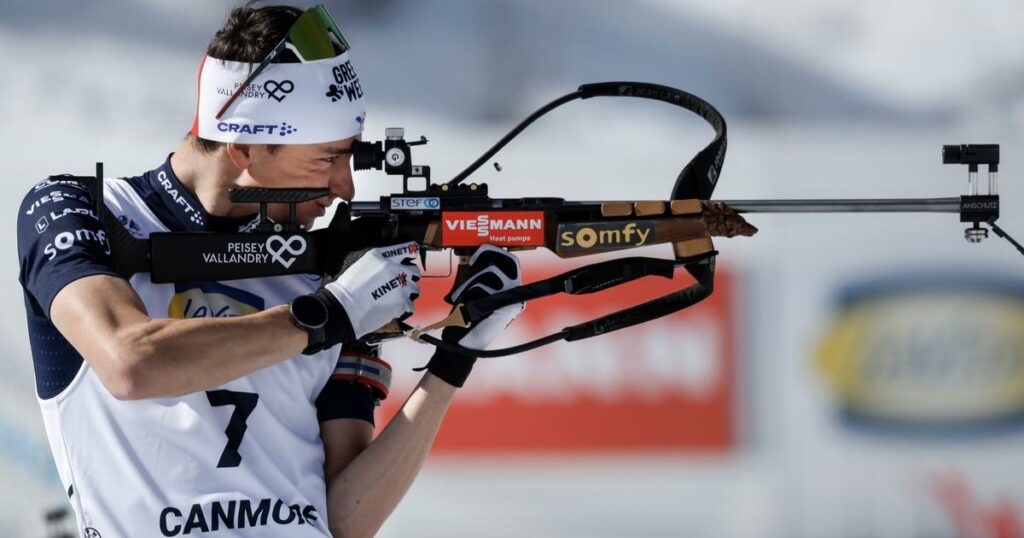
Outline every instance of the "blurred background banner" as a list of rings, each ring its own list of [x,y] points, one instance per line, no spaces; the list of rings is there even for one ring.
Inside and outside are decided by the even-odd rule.
[[[838,414],[854,425],[885,427],[893,432],[949,434],[1016,429],[1024,426],[1024,280],[1005,280],[989,275],[929,273],[927,266],[910,276],[887,275],[884,279],[856,284],[840,291],[831,328],[827,331],[817,360],[821,375],[835,396]]]
[[[1024,457],[1021,293],[1024,259],[999,239],[968,245],[955,215],[752,215],[756,237],[716,240],[722,270],[712,299],[680,314],[587,341],[546,347],[524,356],[481,361],[459,395],[424,472],[381,532],[381,536],[601,537],[1020,537]],[[385,127],[404,127],[410,141],[424,134],[431,142],[415,149],[414,162],[431,166],[436,181],[454,176],[531,111],[589,81],[634,80],[676,86],[715,104],[729,124],[729,149],[715,195],[716,199],[949,197],[966,192],[966,170],[940,164],[942,144],[1000,143],[1001,226],[1024,236],[1024,39],[1020,39],[1024,3],[1014,0],[973,3],[948,0],[777,0],[495,1],[327,0],[326,4],[349,40],[369,109],[365,139],[383,140]],[[14,217],[25,192],[51,173],[91,174],[99,160],[111,176],[134,175],[162,163],[192,125],[197,68],[207,42],[237,2],[221,0],[65,2],[0,1],[0,40],[7,74],[0,83],[0,147],[4,179],[0,201],[10,219],[0,242],[8,256],[1,292],[11,311],[0,319],[5,345],[0,393],[0,536],[41,536],[58,532],[67,499],[56,478],[37,404],[15,258]],[[561,108],[532,126],[488,164],[469,180],[488,183],[494,197],[551,196],[569,199],[665,199],[681,167],[714,136],[701,119],[652,101],[592,99]],[[671,283],[652,280],[590,297],[537,301],[503,338],[518,343],[665,289]],[[404,341],[384,347],[398,384],[377,417],[380,425],[401,402],[431,350]],[[375,172],[356,173],[356,200],[372,200],[401,188],[400,180]],[[425,280],[420,324],[444,314],[445,280]],[[522,257],[530,279],[565,267],[540,251]],[[665,245],[639,251],[640,255],[671,256]],[[445,263],[432,256],[428,270],[444,272]]]

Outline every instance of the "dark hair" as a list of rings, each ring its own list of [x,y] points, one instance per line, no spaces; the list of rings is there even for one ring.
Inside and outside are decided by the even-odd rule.
[[[285,36],[298,17],[304,12],[300,9],[292,6],[279,5],[258,7],[259,0],[249,0],[243,5],[233,10],[220,30],[218,30],[208,45],[207,54],[210,58],[238,62],[257,63],[263,60]],[[205,153],[212,153],[224,143],[201,138],[190,133],[186,136],[196,148]],[[269,145],[268,149],[272,152],[276,149],[276,145]]]

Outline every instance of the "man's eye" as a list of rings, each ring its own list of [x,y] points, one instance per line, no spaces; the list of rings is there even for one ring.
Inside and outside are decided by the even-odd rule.
[[[334,164],[339,157],[340,156],[334,156],[330,157],[324,158],[319,159],[330,164]]]

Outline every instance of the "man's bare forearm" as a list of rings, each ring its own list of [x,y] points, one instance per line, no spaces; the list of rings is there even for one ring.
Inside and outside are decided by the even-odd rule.
[[[220,318],[173,319],[149,317],[142,301],[125,280],[107,275],[92,275],[73,282],[61,290],[52,302],[50,316],[57,328],[86,360],[111,394],[120,399],[138,399],[176,396],[215,387],[298,354],[307,346],[308,335],[290,322],[286,305],[245,316]]]
[[[299,354],[307,345],[308,335],[290,323],[287,306],[279,306],[257,313],[239,317],[180,319],[154,319],[132,326],[124,336],[126,341],[135,342],[134,381],[139,385],[134,396],[148,398],[177,396],[218,386]]]
[[[401,500],[420,471],[456,389],[450,385],[428,373],[421,380],[401,409],[376,439],[340,473],[328,483],[328,518],[333,536],[349,538],[374,535]]]

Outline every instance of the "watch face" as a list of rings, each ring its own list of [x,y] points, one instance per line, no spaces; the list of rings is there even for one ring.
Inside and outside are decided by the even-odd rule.
[[[328,314],[326,306],[312,296],[299,296],[291,304],[290,311],[293,318],[301,325],[313,329],[318,329],[324,326],[327,320]]]

